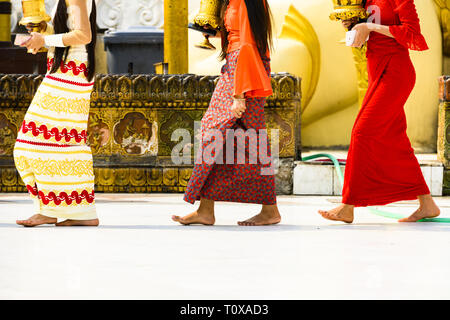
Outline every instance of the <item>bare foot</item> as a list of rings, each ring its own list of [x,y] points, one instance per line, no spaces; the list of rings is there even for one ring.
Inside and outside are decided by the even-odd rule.
[[[200,213],[199,210],[183,217],[178,216],[174,215],[172,216],[172,220],[181,224],[186,225],[198,224],[210,226],[215,224],[215,219],[214,214],[208,214]]]
[[[215,221],[214,211],[214,207],[215,201],[210,199],[200,198],[200,204],[198,210],[190,214],[183,217],[178,216],[174,215],[172,216],[172,220],[181,224],[184,225],[200,224],[209,226],[214,225]]]
[[[439,208],[431,197],[432,196],[428,196],[423,198],[419,197],[421,204],[418,210],[417,210],[409,217],[398,220],[400,222],[416,222],[423,219],[430,218],[434,218],[439,216],[440,214],[440,210]]]
[[[45,224],[56,224],[58,219],[49,217],[40,214],[36,214],[26,220],[17,220],[16,223],[23,226],[28,227],[33,227]]]
[[[238,224],[240,226],[261,226],[279,224],[281,221],[281,216],[276,205],[264,205],[260,213],[257,215],[251,218],[244,221],[239,221]]]
[[[56,226],[90,226],[97,227],[99,224],[99,219],[83,220],[71,220],[69,219],[56,224]]]
[[[319,210],[319,214],[321,214],[323,218],[334,221],[341,221],[349,224],[353,222],[354,218],[354,206],[343,204],[342,205],[338,207],[328,211]]]

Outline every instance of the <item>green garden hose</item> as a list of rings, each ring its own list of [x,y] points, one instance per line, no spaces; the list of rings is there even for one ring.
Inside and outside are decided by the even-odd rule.
[[[324,153],[320,153],[302,158],[302,161],[307,161],[319,158],[326,158],[330,159],[333,163],[338,177],[342,187],[344,183],[344,177],[338,160],[332,155]],[[373,214],[384,217],[398,220],[404,218],[402,215],[388,212],[377,209],[373,207],[368,207],[369,211]],[[446,223],[450,223],[450,218],[432,218],[428,219],[423,219],[417,222],[433,222]]]

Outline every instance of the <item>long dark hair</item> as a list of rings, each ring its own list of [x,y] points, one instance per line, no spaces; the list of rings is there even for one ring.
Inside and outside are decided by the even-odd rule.
[[[272,49],[272,15],[267,0],[244,0],[247,8],[250,25],[256,44],[261,55],[265,56],[267,51]],[[221,19],[222,23],[221,29],[222,37],[222,45],[221,60],[226,58],[229,43],[228,40],[228,33],[224,25],[225,13],[229,4],[229,0],[223,0],[222,3]]]
[[[88,81],[92,81],[95,75],[95,50],[97,34],[96,17],[96,7],[95,0],[92,0],[92,10],[89,18],[91,27],[91,42],[85,46],[88,54],[88,72],[87,77]],[[59,0],[57,10],[53,22],[54,26],[55,34],[66,33],[70,31],[67,25],[68,17],[67,6],[65,0]],[[65,63],[70,49],[70,47],[55,47],[54,59],[52,67],[49,73],[55,73],[60,67],[63,62]]]

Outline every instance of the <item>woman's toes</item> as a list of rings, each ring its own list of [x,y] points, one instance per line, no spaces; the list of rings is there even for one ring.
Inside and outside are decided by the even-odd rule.
[[[15,222],[19,225],[21,225],[26,226],[30,224],[30,221],[28,220],[18,220]]]
[[[176,222],[183,223],[183,218],[179,216],[174,215],[172,218],[173,221]]]
[[[420,218],[406,217],[408,218],[404,218],[397,221],[402,222],[416,222],[422,219]]]
[[[203,216],[198,213],[199,212],[195,212],[193,213],[183,217],[173,215],[175,216],[172,217],[173,221],[178,222],[184,225],[198,224],[207,225],[213,225],[215,221],[213,216]]]

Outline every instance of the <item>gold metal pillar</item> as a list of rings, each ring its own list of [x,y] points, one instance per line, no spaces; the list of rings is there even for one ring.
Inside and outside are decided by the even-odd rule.
[[[359,104],[361,107],[368,89],[368,81],[367,60],[366,56],[367,48],[367,44],[365,44],[360,48],[352,47],[352,50],[357,71],[358,87],[358,96]]]
[[[168,64],[169,74],[183,74],[188,72],[188,0],[164,0],[164,62]]]
[[[9,0],[0,0],[0,42],[10,42],[11,40],[11,21],[10,23],[11,15],[11,1]]]
[[[363,5],[363,0],[333,0],[334,7],[334,11],[331,13],[330,18],[332,20],[338,20],[365,19],[369,16]],[[358,97],[360,106],[362,106],[363,100],[366,94],[368,87],[367,60],[366,56],[367,48],[367,44],[365,44],[360,48],[351,47],[353,53],[357,71],[358,83]]]

